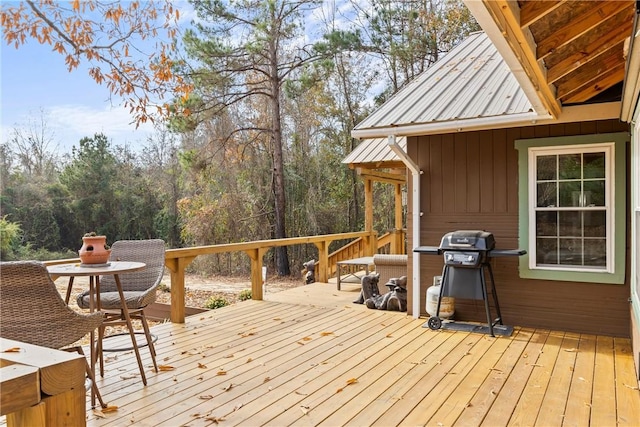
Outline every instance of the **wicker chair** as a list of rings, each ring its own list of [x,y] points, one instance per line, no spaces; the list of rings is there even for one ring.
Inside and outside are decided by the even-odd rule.
[[[120,275],[120,279],[130,318],[139,319],[142,323],[147,344],[153,363],[155,372],[158,372],[154,343],[155,339],[150,332],[144,312],[144,308],[155,301],[157,288],[161,282],[164,273],[165,247],[164,241],[159,239],[152,239],[148,240],[122,240],[114,242],[109,260],[116,261],[125,261],[142,262],[146,264],[145,268],[139,271]],[[100,288],[100,299],[99,306],[105,317],[105,321],[99,330],[98,339],[98,355],[100,362],[100,374],[104,377],[104,366],[103,349],[104,331],[106,326],[120,325],[125,324],[121,302],[114,276],[100,276],[99,284]],[[78,296],[77,301],[78,306],[87,310],[90,306],[89,290]],[[146,376],[141,368],[141,378],[146,386]]]
[[[380,274],[378,286],[381,294],[387,293],[389,289],[386,285],[391,278],[398,278],[403,276],[407,276],[407,268],[408,256],[400,254],[375,254],[373,258],[376,273]]]
[[[84,355],[82,347],[74,344],[103,323],[102,313],[95,313],[83,315],[72,310],[63,300],[43,263],[34,261],[0,262],[0,306],[0,333],[1,337],[50,348],[77,352]],[[91,380],[91,386],[102,407],[106,407],[100,394],[90,367],[87,361],[86,366],[87,375]]]

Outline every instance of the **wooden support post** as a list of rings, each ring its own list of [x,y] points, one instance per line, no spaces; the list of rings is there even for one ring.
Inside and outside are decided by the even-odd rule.
[[[394,228],[395,226],[394,235],[394,240],[391,246],[391,254],[405,254],[404,246],[404,242],[402,230],[403,226],[402,193],[402,184],[396,184],[394,193],[395,197],[395,209]]]
[[[252,300],[263,300],[263,290],[262,267],[263,255],[271,248],[260,247],[258,248],[244,250],[251,259],[251,282]]]
[[[372,232],[373,230],[373,180],[366,178],[364,179],[365,213],[365,227],[364,231],[368,232]]]
[[[316,242],[315,245],[318,249],[319,259],[318,267],[316,270],[317,278],[316,276],[316,281],[323,283],[327,283],[330,276],[328,259],[329,255],[329,242],[325,241],[320,242]]]
[[[170,318],[172,323],[185,323],[185,269],[195,258],[195,256],[191,257],[166,259],[165,264],[171,272],[171,307]]]

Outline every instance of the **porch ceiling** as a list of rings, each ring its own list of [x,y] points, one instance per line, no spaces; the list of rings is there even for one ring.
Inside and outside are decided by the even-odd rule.
[[[557,118],[563,106],[586,103],[613,101],[620,100],[624,80],[628,41],[632,33],[637,4],[632,0],[585,1],[565,0],[484,0],[479,1],[467,0],[467,4],[485,30],[491,20],[497,31],[493,34],[502,36],[526,75],[544,108]]]

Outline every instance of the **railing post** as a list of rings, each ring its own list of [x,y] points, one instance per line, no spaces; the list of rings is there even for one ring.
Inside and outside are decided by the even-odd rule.
[[[172,323],[185,323],[185,269],[196,257],[185,257],[183,258],[174,258],[165,260],[165,265],[171,272],[171,305],[170,318]]]
[[[316,242],[315,245],[318,249],[319,259],[317,273],[318,271],[318,277],[316,277],[316,281],[323,283],[328,283],[329,276],[330,276],[328,259],[329,255],[328,249],[329,247],[329,241],[323,241],[321,242]]]
[[[251,298],[254,300],[263,300],[263,295],[262,262],[264,255],[269,248],[260,247],[258,248],[244,250],[249,256],[251,260],[251,286],[252,294]]]

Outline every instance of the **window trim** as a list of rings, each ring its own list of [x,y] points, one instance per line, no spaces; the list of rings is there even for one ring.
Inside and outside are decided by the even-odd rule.
[[[570,281],[596,283],[625,284],[626,236],[626,151],[629,140],[629,133],[625,132],[613,133],[515,140],[515,147],[518,151],[519,193],[519,239],[521,247],[527,248],[527,254],[519,258],[519,270],[521,278],[560,281]],[[612,184],[611,205],[612,218],[611,227],[611,241],[612,253],[606,255],[613,257],[609,271],[604,270],[588,271],[560,267],[556,268],[531,268],[530,225],[531,218],[530,199],[531,168],[529,167],[530,149],[542,149],[547,148],[551,150],[563,146],[570,146],[603,145],[608,143],[612,144],[613,158],[609,160],[612,165],[613,180]]]

